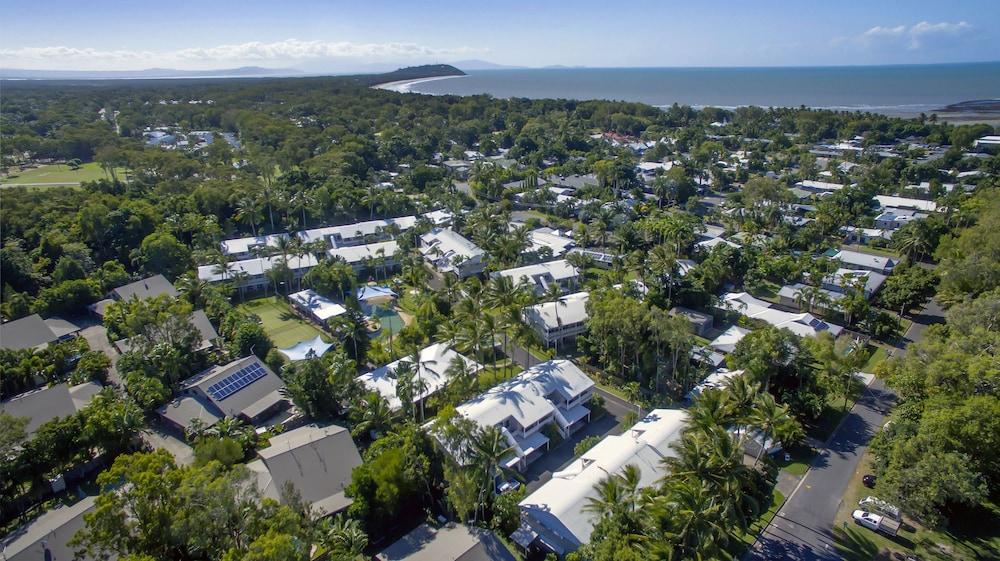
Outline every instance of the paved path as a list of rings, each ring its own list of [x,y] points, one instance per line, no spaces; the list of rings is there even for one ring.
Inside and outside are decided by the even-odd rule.
[[[120,355],[114,345],[108,341],[107,332],[106,328],[97,322],[81,329],[80,334],[87,342],[91,350],[105,353],[111,361],[111,368],[109,369],[108,376],[109,381],[115,385],[122,387],[123,385],[119,375],[116,369],[117,362]]]
[[[815,561],[841,559],[834,547],[833,524],[844,494],[870,439],[883,424],[895,398],[894,394],[886,388],[881,380],[876,380],[862,395],[812,463],[811,467],[769,526],[765,529],[753,550],[749,551],[744,560],[778,560]]]

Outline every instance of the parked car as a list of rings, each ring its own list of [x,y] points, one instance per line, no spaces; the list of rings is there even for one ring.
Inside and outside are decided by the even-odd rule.
[[[874,488],[876,481],[876,476],[872,474],[867,474],[863,476],[862,481],[865,487]]]
[[[874,531],[882,533],[889,536],[895,536],[900,526],[900,523],[887,517],[872,513],[864,510],[859,509],[852,512],[852,517],[857,524]]]

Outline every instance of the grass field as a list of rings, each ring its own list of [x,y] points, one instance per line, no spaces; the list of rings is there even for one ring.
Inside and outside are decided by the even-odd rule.
[[[46,165],[0,178],[0,182],[4,185],[60,184],[77,185],[83,182],[107,178],[106,174],[97,163],[92,162],[84,164],[77,170],[73,170],[67,165]]]
[[[279,348],[288,348],[302,341],[314,339],[317,335],[324,335],[324,340],[330,341],[318,328],[293,313],[288,304],[273,296],[249,301],[240,305],[241,309],[253,313],[260,317],[265,331],[274,344]]]

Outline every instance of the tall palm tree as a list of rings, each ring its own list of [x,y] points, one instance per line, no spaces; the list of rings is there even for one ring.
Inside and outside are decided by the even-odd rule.
[[[513,449],[501,429],[495,426],[488,426],[480,430],[473,436],[470,448],[473,465],[480,485],[479,498],[479,504],[483,506],[484,510],[494,494],[494,481],[501,471],[501,465],[503,458]]]
[[[786,445],[794,438],[800,434],[801,429],[798,423],[790,413],[787,406],[778,404],[770,393],[762,393],[757,395],[749,421],[754,426],[761,431],[763,440],[760,444],[753,464],[756,466],[765,450],[765,446],[768,440],[779,439]]]
[[[253,236],[257,237],[257,224],[260,217],[260,208],[257,200],[250,196],[243,196],[237,201],[235,217],[239,222],[252,227]]]
[[[675,559],[708,560],[717,558],[722,549],[728,542],[728,532],[723,522],[723,513],[716,496],[706,485],[695,481],[684,481],[672,485],[667,495],[658,505],[656,516],[659,521],[651,541],[651,552],[656,558]]]
[[[358,403],[355,415],[357,420],[352,430],[353,436],[357,437],[363,434],[369,435],[373,439],[391,427],[395,415],[388,403],[381,395],[373,392],[369,394]]]
[[[634,512],[640,500],[639,486],[641,479],[641,469],[635,464],[627,464],[620,473],[609,474],[603,478],[594,486],[597,496],[589,497],[582,511],[592,514],[599,519],[620,512]]]
[[[368,545],[368,538],[363,530],[359,521],[342,514],[335,517],[324,518],[317,523],[315,530],[317,544],[326,549],[331,558],[345,559],[359,557]]]

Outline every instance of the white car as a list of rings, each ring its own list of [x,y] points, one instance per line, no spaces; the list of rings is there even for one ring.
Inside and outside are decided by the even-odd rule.
[[[883,517],[864,510],[853,510],[852,516],[856,523],[869,529],[875,531],[879,531],[881,526]]]

